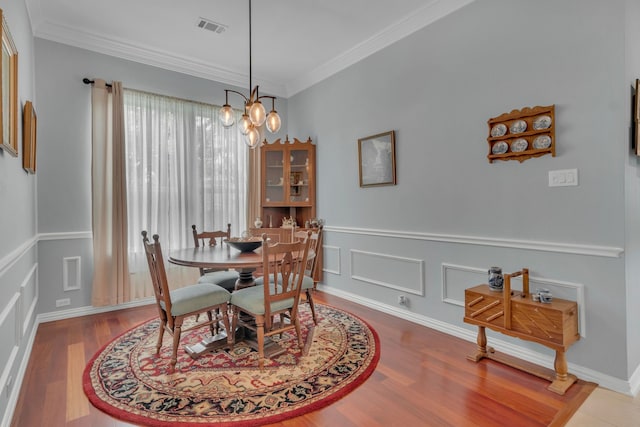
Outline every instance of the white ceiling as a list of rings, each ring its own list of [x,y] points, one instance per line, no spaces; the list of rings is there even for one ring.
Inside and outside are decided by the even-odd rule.
[[[242,87],[249,87],[249,0],[26,0],[34,36],[58,42]],[[469,3],[474,0],[255,0],[252,4],[252,63],[253,85],[260,84],[262,92],[288,97],[302,90]],[[198,18],[205,18],[228,27],[220,34],[197,28]]]

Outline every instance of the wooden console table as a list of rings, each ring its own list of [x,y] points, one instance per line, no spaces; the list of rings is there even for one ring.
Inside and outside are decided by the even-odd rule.
[[[528,268],[515,273],[504,275],[504,291],[493,291],[485,284],[465,290],[465,313],[464,322],[478,326],[477,347],[476,353],[468,356],[470,360],[477,362],[484,358],[494,360],[525,371],[550,381],[549,390],[561,395],[576,381],[576,376],[568,374],[565,353],[569,346],[579,339],[577,307],[576,302],[554,298],[551,303],[543,303],[532,300],[529,291],[529,283]],[[501,333],[528,341],[533,341],[553,349],[556,353],[554,365],[555,372],[548,370],[506,355],[496,354],[493,348],[488,348],[485,327]],[[511,291],[511,278],[523,275],[523,291]]]

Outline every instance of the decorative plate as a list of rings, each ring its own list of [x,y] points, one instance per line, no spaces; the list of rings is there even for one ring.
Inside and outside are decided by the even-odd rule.
[[[505,135],[507,131],[507,126],[501,123],[493,126],[490,133],[492,138],[493,137],[500,137]]]
[[[552,141],[550,136],[546,135],[543,135],[536,137],[533,142],[533,148],[536,149],[545,149],[550,147]]]
[[[509,145],[504,141],[500,141],[492,146],[492,153],[495,154],[503,154],[507,152],[509,148]]]
[[[518,120],[514,122],[513,122],[510,127],[510,132],[515,134],[524,132],[527,128],[527,123],[523,120]]]
[[[520,138],[515,140],[511,143],[511,151],[514,152],[520,152],[525,151],[528,147],[528,142],[525,138]]]
[[[533,123],[533,128],[536,130],[540,130],[549,128],[551,125],[551,117],[546,115],[544,115],[536,118]]]

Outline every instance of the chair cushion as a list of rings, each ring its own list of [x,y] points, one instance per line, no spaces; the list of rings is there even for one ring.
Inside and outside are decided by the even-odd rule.
[[[314,286],[314,280],[309,276],[305,275],[303,277],[301,289],[303,290],[312,289]],[[264,282],[264,276],[257,278],[255,280],[256,285],[262,285]],[[278,284],[282,284],[282,277],[280,273],[278,273]]]
[[[259,315],[265,313],[264,300],[264,290],[262,285],[260,286],[254,286],[235,291],[231,295],[231,304],[236,306],[250,313]],[[294,298],[289,298],[272,303],[270,312],[275,312],[286,309],[291,308],[294,302]]]
[[[229,291],[233,291],[235,289],[235,285],[240,273],[236,271],[213,271],[205,274],[198,279],[198,283],[210,283],[218,285]]]
[[[171,312],[171,316],[179,316],[189,313],[202,311],[207,308],[228,302],[231,294],[226,290],[220,286],[209,283],[198,283],[170,291],[172,305]],[[163,300],[160,304],[163,310],[167,310]]]

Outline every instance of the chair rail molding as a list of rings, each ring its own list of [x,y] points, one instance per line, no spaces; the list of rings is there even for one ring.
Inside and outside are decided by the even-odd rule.
[[[42,233],[38,234],[38,240],[46,241],[55,240],[60,240],[83,239],[92,239],[93,237],[92,231],[81,231],[77,232],[64,232]]]
[[[488,237],[415,232],[347,227],[325,226],[324,231],[337,233],[398,238],[401,239],[420,240],[438,242],[509,248],[525,250],[531,250],[578,255],[597,256],[611,258],[619,258],[624,252],[624,248],[596,245],[589,245],[559,242],[550,242],[529,240],[492,238]]]
[[[0,276],[4,275],[16,262],[36,244],[38,240],[36,235],[23,243],[11,252],[4,257],[0,259]]]

